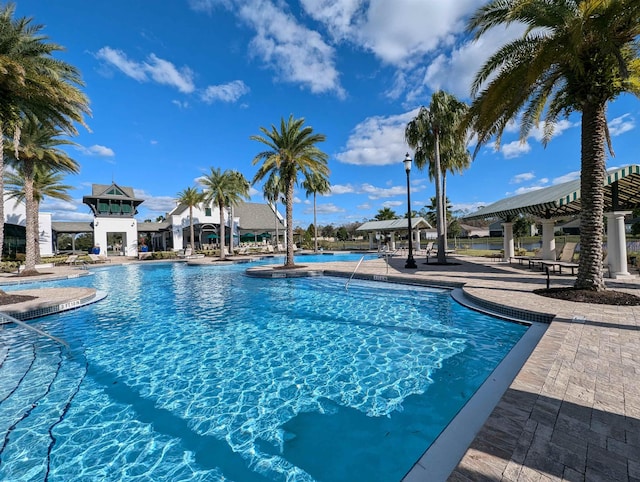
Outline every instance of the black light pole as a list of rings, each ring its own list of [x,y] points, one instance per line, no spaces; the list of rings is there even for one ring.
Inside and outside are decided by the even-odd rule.
[[[405,169],[407,177],[407,188],[408,210],[408,228],[409,236],[408,257],[404,267],[407,269],[417,269],[416,263],[413,257],[412,238],[411,208],[410,193],[410,172],[411,168],[412,160],[409,154],[407,153],[403,162]]]

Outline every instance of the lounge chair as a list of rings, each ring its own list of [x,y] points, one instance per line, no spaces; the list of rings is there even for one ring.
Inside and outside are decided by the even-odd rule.
[[[74,265],[78,263],[78,255],[69,255],[67,258],[63,263],[72,266],[70,265]]]
[[[92,263],[101,263],[110,262],[111,260],[107,257],[103,255],[91,254],[91,253],[87,255],[90,259]]]
[[[571,269],[572,274],[574,274],[579,265],[573,262],[573,259],[577,245],[575,242],[567,242],[563,247],[560,255],[557,260],[543,260],[539,261],[541,268],[550,267],[554,273],[557,266],[560,275],[562,273],[562,267]]]
[[[178,253],[177,256],[180,258],[186,258],[190,256],[192,256],[192,248],[188,247],[184,249],[182,253]]]

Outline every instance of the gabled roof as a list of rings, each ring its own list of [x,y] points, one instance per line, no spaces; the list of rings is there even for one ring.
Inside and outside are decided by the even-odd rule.
[[[494,218],[498,217],[505,218],[523,213],[528,213],[548,218],[579,214],[581,207],[580,178],[568,182],[526,193],[501,200],[480,209],[476,212],[464,217],[464,219]],[[640,203],[640,165],[630,165],[623,168],[613,169],[607,172],[604,185],[605,191],[605,211],[622,210],[630,210]]]
[[[99,184],[92,184],[92,197],[109,198],[115,198],[119,199],[126,198],[138,200],[135,197],[133,188],[124,186],[120,186],[115,183],[109,185]]]
[[[261,232],[268,231],[274,231],[276,224],[276,217],[272,206],[266,203],[258,203],[242,202],[234,206],[234,217],[239,218],[239,229],[242,231],[257,231]],[[278,215],[278,229],[284,229],[284,224],[282,218]]]
[[[403,218],[401,219],[378,221],[370,221],[365,223],[356,229],[356,231],[389,231],[408,230],[408,218]],[[433,227],[422,217],[415,218],[412,218],[412,229],[429,229]]]
[[[53,231],[59,234],[64,233],[93,233],[94,229],[92,222],[66,222],[54,221],[51,223],[52,231]]]
[[[148,233],[155,232],[160,232],[169,229],[170,224],[167,220],[162,222],[137,222],[137,232],[144,232]]]

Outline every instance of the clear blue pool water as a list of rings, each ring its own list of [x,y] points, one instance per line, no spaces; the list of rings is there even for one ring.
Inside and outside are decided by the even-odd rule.
[[[109,294],[105,300],[81,309],[31,322],[70,343],[70,352],[19,327],[0,329],[0,480],[23,481],[115,480],[176,481],[398,481],[404,475],[523,334],[527,327],[491,318],[458,306],[446,291],[354,280],[345,292],[343,278],[259,279],[244,276],[248,264],[204,267],[167,263],[98,268],[91,277],[42,284],[46,286],[92,286]]]

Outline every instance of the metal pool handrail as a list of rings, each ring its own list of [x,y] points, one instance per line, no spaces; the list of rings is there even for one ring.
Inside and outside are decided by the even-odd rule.
[[[63,340],[45,332],[45,331],[39,329],[13,317],[4,313],[0,313],[0,317],[6,322],[15,323],[29,330],[31,330],[45,337],[49,338],[58,343],[64,346],[68,349],[71,347]]]
[[[345,290],[348,290],[348,285],[349,283],[352,279],[360,265],[364,259],[366,255],[363,255],[357,264],[353,272],[348,280],[345,284]]]

